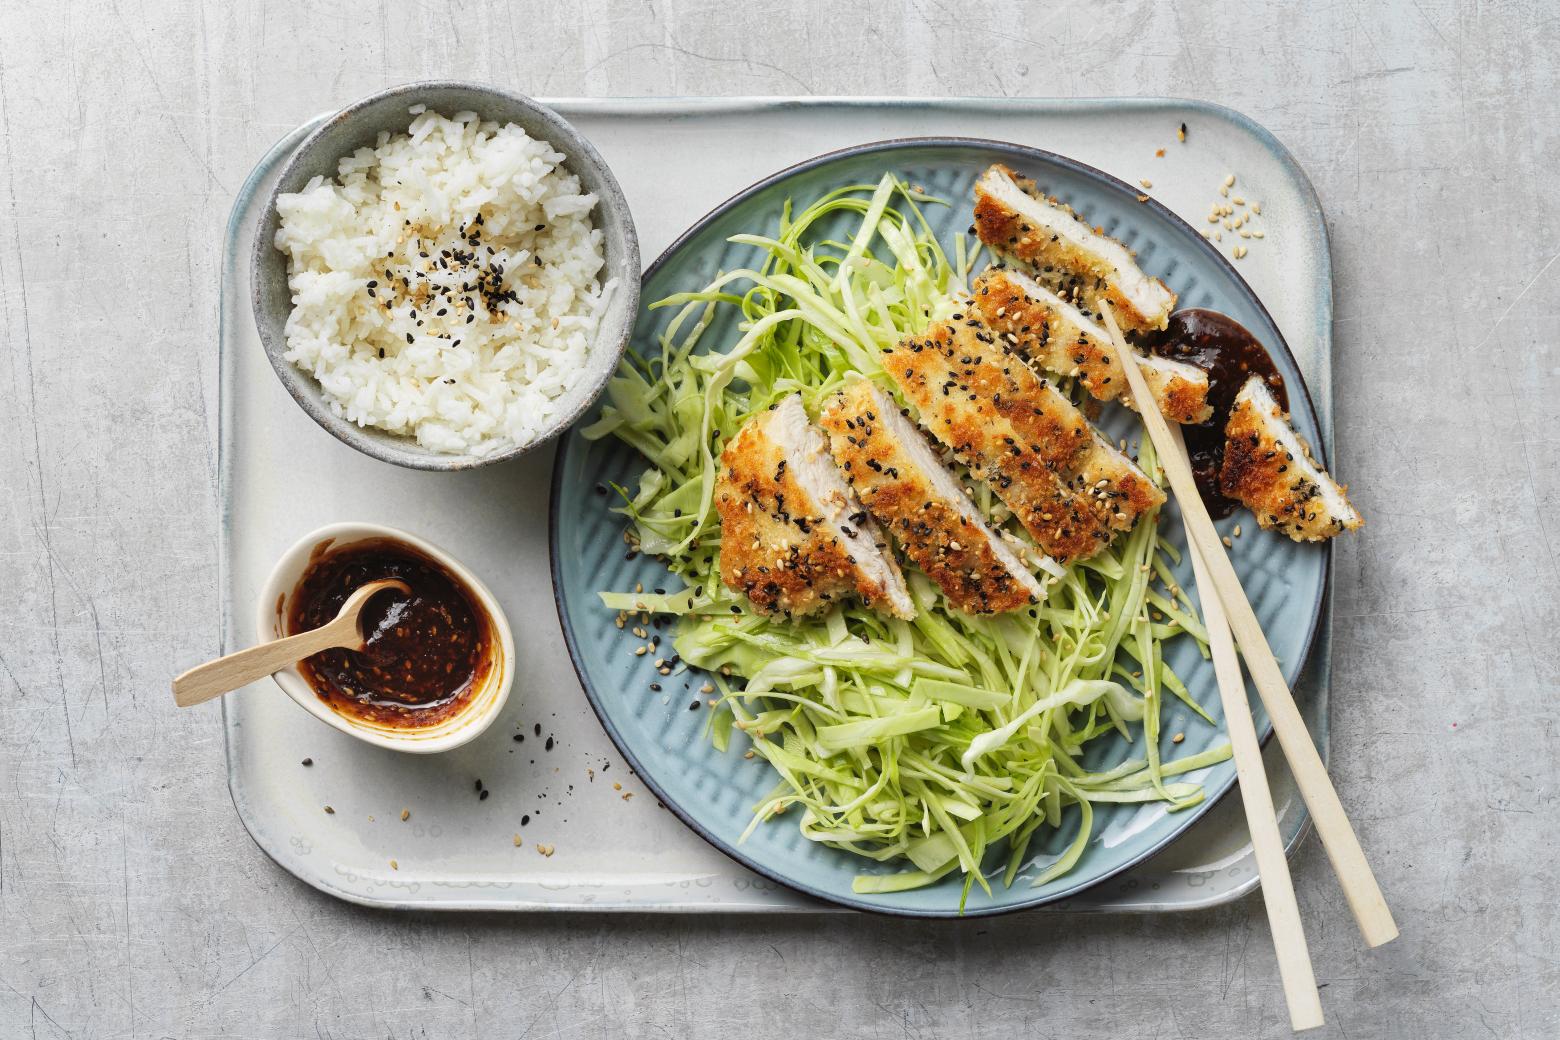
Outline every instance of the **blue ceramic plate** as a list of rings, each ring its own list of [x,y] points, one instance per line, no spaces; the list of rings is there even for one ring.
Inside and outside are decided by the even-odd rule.
[[[560,620],[579,680],[606,730],[637,774],[673,812],[714,845],[766,877],[826,900],[864,909],[924,917],[958,915],[962,883],[956,874],[929,888],[890,894],[857,896],[850,885],[857,873],[892,869],[805,840],[791,817],[775,818],[738,845],[753,808],[776,782],[767,762],[742,757],[748,744],[737,732],[724,755],[715,751],[704,734],[708,715],[697,692],[706,677],[697,670],[669,679],[656,675],[651,659],[630,653],[639,640],[614,626],[615,612],[602,608],[597,591],[678,586],[653,558],[625,559],[622,520],[596,488],[610,481],[634,487],[645,463],[615,440],[587,443],[574,428],[562,438],[555,463],[551,505],[552,570]],[[1012,165],[1136,251],[1142,266],[1178,292],[1182,307],[1211,307],[1234,317],[1264,342],[1290,387],[1296,427],[1316,446],[1322,442],[1300,372],[1269,315],[1231,265],[1194,230],[1156,202],[1138,202],[1138,190],[1087,166],[1053,154],[1004,143],[956,139],[916,139],[873,144],[826,155],[781,172],[732,198],[689,229],[647,270],[640,299],[647,302],[706,285],[721,271],[754,264],[754,249],[726,242],[736,232],[771,233],[788,197],[800,206],[842,185],[874,183],[888,170],[952,203],[927,208],[928,219],[951,256],[951,243],[971,222],[972,186],[980,171],[996,160]],[[1037,833],[1023,870],[1009,889],[994,876],[992,895],[973,889],[963,913],[977,915],[1017,910],[1064,898],[1136,864],[1182,833],[1235,782],[1233,763],[1226,762],[1181,777],[1202,784],[1208,798],[1198,807],[1171,814],[1158,804],[1098,806],[1089,848],[1071,873],[1037,888],[1031,881],[1066,847],[1077,825],[1076,807],[1045,840]],[[1294,685],[1317,626],[1328,573],[1328,550],[1259,531],[1249,514],[1236,513],[1221,528],[1245,521],[1232,558],[1290,684]],[[1161,752],[1167,762],[1220,744],[1226,736],[1168,697]],[[1222,717],[1214,674],[1188,638],[1166,645],[1167,660],[1210,714]],[[641,311],[631,341],[633,349],[649,350],[674,310]],[[1104,736],[1090,745],[1089,765],[1104,769],[1132,755],[1128,742]],[[1137,436],[1137,418],[1110,405],[1100,423],[1112,437]],[[734,322],[729,310],[702,338],[700,349],[734,342]],[[1180,544],[1180,519],[1172,504],[1161,525]],[[1176,574],[1184,588],[1196,586],[1187,563]],[[1270,730],[1258,703],[1258,731]],[[1000,875],[1000,852],[987,863]]]

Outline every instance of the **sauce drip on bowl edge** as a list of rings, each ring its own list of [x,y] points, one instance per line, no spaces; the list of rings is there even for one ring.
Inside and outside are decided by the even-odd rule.
[[[1192,364],[1207,371],[1210,385],[1208,399],[1214,414],[1202,425],[1181,427],[1199,492],[1211,516],[1216,519],[1230,515],[1239,504],[1223,495],[1219,481],[1225,447],[1225,429],[1234,398],[1251,374],[1262,376],[1282,409],[1288,411],[1288,397],[1284,379],[1275,367],[1267,351],[1250,331],[1230,317],[1213,310],[1190,308],[1173,313],[1166,329],[1150,343],[1152,351],[1160,356]]]
[[[460,713],[497,663],[493,623],[465,583],[428,555],[399,540],[381,537],[333,548],[328,542],[317,548],[292,596],[286,629],[293,634],[321,626],[334,618],[349,594],[369,581],[398,577],[413,589],[409,597],[391,589],[374,596],[365,606],[359,620],[366,644],[361,651],[338,649],[323,651],[299,663],[299,671],[317,695],[339,714],[380,725],[411,729],[434,726]]]

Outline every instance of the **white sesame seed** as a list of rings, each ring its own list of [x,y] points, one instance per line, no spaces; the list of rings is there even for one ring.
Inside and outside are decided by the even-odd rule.
[[[1235,174],[1231,173],[1226,176],[1222,184],[1223,187],[1228,188],[1233,186],[1236,180]]]

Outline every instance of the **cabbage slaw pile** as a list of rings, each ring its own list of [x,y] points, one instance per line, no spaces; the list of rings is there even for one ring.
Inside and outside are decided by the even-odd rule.
[[[787,202],[774,235],[742,234],[730,239],[761,251],[761,265],[723,274],[701,291],[675,294],[650,306],[676,309],[653,352],[629,352],[609,386],[601,419],[583,431],[588,440],[615,436],[649,460],[635,490],[620,488],[630,544],[661,559],[686,586],[676,593],[602,592],[603,605],[627,614],[677,614],[675,651],[683,664],[709,671],[720,695],[710,737],[722,751],[737,728],[781,778],[746,830],[794,809],[805,837],[879,862],[908,860],[909,870],[858,875],[856,893],[884,893],[927,886],[953,872],[991,892],[983,864],[1003,850],[1002,884],[1015,882],[1037,830],[1060,827],[1068,805],[1080,807],[1080,826],[1066,850],[1031,879],[1038,886],[1071,871],[1088,844],[1097,803],[1160,801],[1178,810],[1202,801],[1200,786],[1170,779],[1229,758],[1228,743],[1168,763],[1159,756],[1160,711],[1167,692],[1213,724],[1163,658],[1162,643],[1185,634],[1207,655],[1205,632],[1169,569],[1179,554],[1159,537],[1157,509],[1099,555],[1063,569],[1043,555],[986,486],[953,467],[987,518],[1020,545],[1049,593],[1042,604],[1006,615],[977,618],[950,608],[928,577],[905,567],[918,615],[912,622],[881,616],[858,604],[840,604],[820,617],[792,620],[765,618],[719,580],[720,524],[712,503],[720,451],[750,416],[798,392],[811,414],[855,372],[900,397],[878,362],[879,351],[953,313],[975,258],[960,235],[950,260],[925,218],[921,206],[939,201],[887,174],[879,183],[847,186],[825,195],[795,215]],[[1103,772],[1082,764],[1088,743],[1109,732],[1142,747],[1142,754]],[[738,310],[740,339],[700,354],[694,351],[722,308]],[[1143,438],[1139,464],[1160,482],[1151,442]],[[847,241],[830,240],[823,229],[846,220],[855,226]]]

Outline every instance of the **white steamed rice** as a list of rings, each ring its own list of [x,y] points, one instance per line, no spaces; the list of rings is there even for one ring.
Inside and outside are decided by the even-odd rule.
[[[435,452],[482,454],[535,439],[569,400],[583,373],[612,283],[602,284],[603,238],[589,218],[595,202],[547,142],[531,138],[519,126],[482,122],[470,111],[447,118],[417,106],[407,134],[389,135],[341,160],[336,181],[314,178],[301,192],[279,196],[280,227],[274,245],[288,255],[293,308],[286,325],[286,359],[318,380],[333,411],[352,422],[406,435]]]

